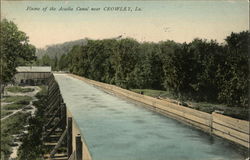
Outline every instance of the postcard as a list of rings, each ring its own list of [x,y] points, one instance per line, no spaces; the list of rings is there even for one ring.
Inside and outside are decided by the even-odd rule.
[[[1,160],[40,160],[44,159],[93,160],[225,160],[249,160],[249,24],[249,1],[245,0],[193,0],[163,1],[139,0],[135,1],[107,0],[94,1],[66,0],[61,1],[39,0],[1,0],[1,156]]]

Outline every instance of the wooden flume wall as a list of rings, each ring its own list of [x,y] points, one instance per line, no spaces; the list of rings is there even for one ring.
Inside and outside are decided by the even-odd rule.
[[[228,140],[235,143],[239,144],[249,149],[249,121],[242,120],[230,117],[213,112],[212,114],[207,113],[203,112],[166,101],[144,95],[139,94],[116,86],[92,80],[72,74],[68,74],[71,76],[78,79],[108,91],[110,91],[118,95],[149,105],[152,109],[156,111],[167,115],[178,120],[180,120],[206,132],[211,133]]]
[[[80,131],[73,117],[63,100],[58,83],[56,81],[52,73],[47,80],[48,89],[47,102],[47,108],[45,109],[45,113],[44,117],[47,121],[43,128],[43,139],[44,145],[52,147],[47,154],[44,154],[44,158],[51,160],[55,159],[60,160],[90,160],[92,159],[89,151],[84,139],[83,135],[81,135]],[[59,147],[66,147],[66,154],[59,153]],[[51,138],[58,137],[55,143]]]

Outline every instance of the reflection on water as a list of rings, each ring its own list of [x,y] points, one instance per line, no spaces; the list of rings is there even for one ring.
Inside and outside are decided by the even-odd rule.
[[[55,75],[55,77],[58,82],[65,102],[78,124],[80,129],[84,136],[94,160],[180,160],[239,160],[244,158],[241,154],[234,150],[229,143],[218,138],[192,128],[179,122],[139,106],[141,104],[135,104],[124,100],[106,93],[84,82],[68,76],[66,75]]]

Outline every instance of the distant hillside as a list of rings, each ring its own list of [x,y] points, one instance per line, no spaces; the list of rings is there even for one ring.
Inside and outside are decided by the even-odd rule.
[[[36,55],[39,59],[40,58],[45,55],[47,55],[52,58],[54,58],[56,56],[59,58],[60,57],[64,54],[66,54],[71,50],[73,46],[83,44],[81,45],[86,45],[87,43],[87,39],[81,39],[79,40],[71,41],[59,44],[50,45],[45,48],[41,49],[37,49],[36,51]]]

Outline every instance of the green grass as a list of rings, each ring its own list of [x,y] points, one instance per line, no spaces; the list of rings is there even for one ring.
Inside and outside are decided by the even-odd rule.
[[[2,118],[12,113],[12,111],[5,110],[1,110],[1,118]]]
[[[23,93],[32,92],[35,90],[32,88],[25,88],[18,86],[14,86],[12,87],[8,87],[6,90],[10,92],[16,93],[20,92]]]
[[[145,89],[131,89],[131,91],[138,93],[143,92],[143,94],[148,96],[155,97],[160,97],[158,96],[163,97],[174,98],[174,97],[170,92],[166,91],[159,90]]]
[[[42,154],[45,153],[46,149],[43,145],[43,144],[40,138],[38,138],[42,136],[43,125],[46,121],[46,120],[44,116],[44,110],[46,106],[44,103],[46,102],[46,96],[43,96],[43,93],[47,93],[45,92],[46,87],[45,86],[43,91],[43,88],[38,96],[38,101],[34,101],[33,105],[34,104],[36,106],[37,110],[35,116],[36,117],[31,117],[29,120],[28,134],[24,136],[22,140],[23,144],[20,147],[18,151],[18,159],[21,160],[27,160],[25,159],[32,160],[41,160],[42,158]]]
[[[13,144],[13,139],[11,135],[15,134],[19,134],[24,128],[24,127],[27,123],[27,117],[31,115],[28,113],[24,113],[18,112],[20,113],[15,114],[15,116],[12,116],[2,121],[1,122],[1,134],[0,132],[1,138],[1,159],[4,155],[4,157],[8,157],[11,153],[11,144]]]
[[[3,109],[8,110],[15,110],[23,108],[25,105],[21,104],[13,103],[12,104],[8,104],[2,107]]]
[[[32,97],[26,96],[10,96],[5,98],[4,97],[3,102],[10,103],[10,102],[15,103],[26,104],[32,100]]]
[[[190,107],[204,112],[211,113],[216,110],[222,111],[224,112],[223,114],[231,117],[246,120],[248,120],[248,109],[243,107],[230,107],[223,104],[216,104],[204,102],[188,102],[192,105]]]
[[[39,86],[41,89],[42,90],[38,92],[35,96],[39,98],[40,97],[46,96],[47,94],[47,87],[43,85],[44,86]]]
[[[1,134],[3,133],[7,133],[11,135],[20,133],[20,131],[24,129],[24,127],[27,123],[26,119],[27,119],[28,116],[30,116],[30,113],[25,113],[19,112],[14,115],[16,116],[11,116],[10,118],[6,119],[1,122]]]
[[[24,128],[24,127],[27,123],[27,119],[30,115],[30,113],[26,113],[18,112],[16,114],[1,121],[1,158],[3,157],[8,158],[12,151],[11,150],[11,146],[13,143],[13,137],[10,135],[22,133],[20,132],[25,129]],[[8,96],[3,99],[3,102],[9,103],[11,103],[1,107],[1,117],[5,116],[11,113],[12,112],[8,110],[20,109],[29,104],[32,99],[32,97],[26,96]],[[10,90],[14,92],[20,89],[20,87],[12,87]],[[28,90],[22,90],[22,92],[28,92]],[[30,88],[29,91],[31,91]]]

